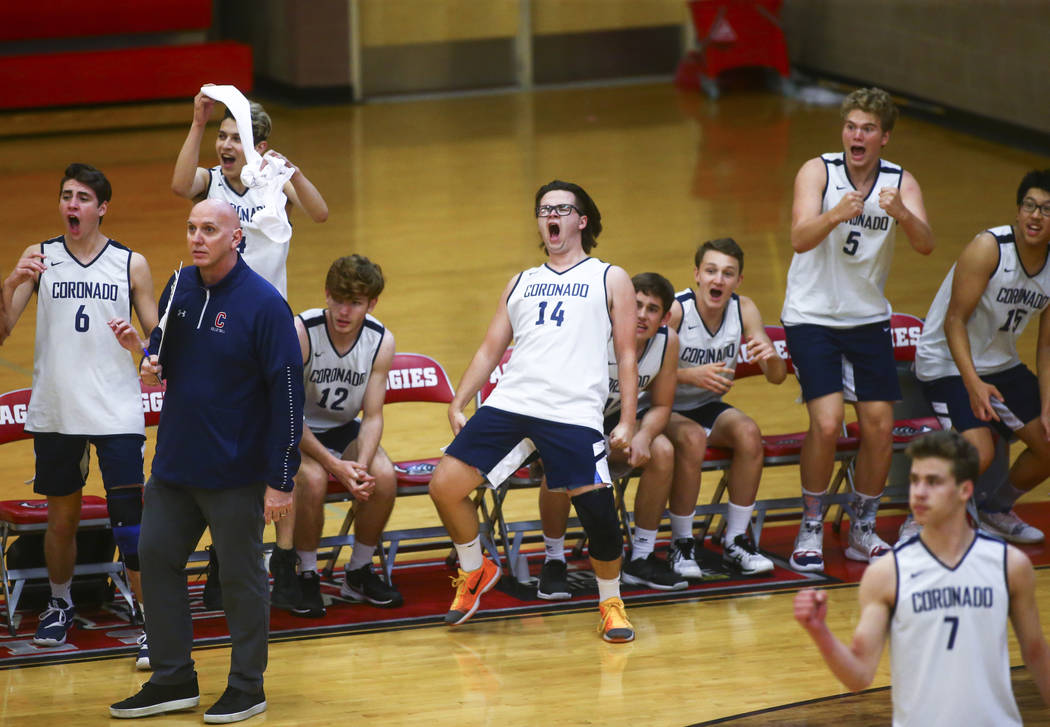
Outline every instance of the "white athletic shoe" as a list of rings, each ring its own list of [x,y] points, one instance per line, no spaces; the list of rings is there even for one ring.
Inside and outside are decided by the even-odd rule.
[[[922,526],[916,522],[913,516],[910,513],[900,527],[898,535],[898,543],[905,542],[919,535],[922,530]]]
[[[823,525],[822,521],[803,520],[794,544],[793,552],[788,563],[792,569],[801,572],[822,572],[824,568],[824,562],[822,550],[823,542]]]
[[[844,555],[849,559],[862,562],[870,563],[890,552],[891,547],[876,534],[873,522],[856,521],[851,523],[848,539],[848,546]]]
[[[703,580],[703,572],[694,555],[695,539],[691,537],[674,540],[669,549],[667,561],[675,573],[688,579]]]
[[[723,544],[723,561],[746,576],[772,572],[774,568],[774,564],[770,559],[758,552],[746,534],[739,534],[730,542]]]
[[[1031,544],[1043,542],[1045,534],[1040,530],[1026,523],[1017,516],[1015,512],[1012,510],[1005,513],[998,513],[979,511],[980,527],[990,533],[1000,537],[1010,542],[1022,544]]]

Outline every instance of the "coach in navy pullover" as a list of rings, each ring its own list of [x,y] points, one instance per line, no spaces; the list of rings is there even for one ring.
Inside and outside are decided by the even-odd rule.
[[[159,327],[151,333],[148,356],[139,366],[146,381],[158,374],[167,381],[151,475],[145,487],[139,546],[144,597],[148,608],[146,632],[152,676],[139,693],[110,707],[111,717],[139,717],[198,705],[199,691],[192,657],[193,631],[184,568],[206,527],[222,566],[219,570],[223,604],[232,644],[227,690],[205,715],[205,722],[237,722],[267,709],[262,679],[268,660],[269,585],[262,559],[264,523],[291,513],[293,480],[300,462],[298,446],[302,431],[304,395],[301,353],[291,311],[276,289],[247,266],[236,250],[243,237],[235,210],[223,200],[204,200],[192,208],[187,224],[187,247],[195,265],[182,270],[174,287],[170,281],[160,301],[167,313],[163,342]]]
[[[170,483],[211,489],[235,487],[261,481],[278,490],[291,491],[300,460],[298,445],[302,433],[304,392],[300,349],[290,308],[274,287],[239,259],[231,271],[213,287],[204,286],[196,267],[183,268],[169,313],[160,365],[168,385],[159,425],[152,474]],[[161,335],[158,327],[150,337],[149,352],[157,353]],[[160,301],[160,310],[165,310],[171,287],[170,279]]]

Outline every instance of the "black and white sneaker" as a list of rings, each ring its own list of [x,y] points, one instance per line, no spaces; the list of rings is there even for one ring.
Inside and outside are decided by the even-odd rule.
[[[216,703],[205,712],[203,719],[204,723],[211,724],[221,724],[237,722],[247,719],[266,710],[267,704],[264,692],[261,688],[255,693],[246,692],[229,685]]]
[[[545,561],[541,569],[537,591],[537,597],[544,600],[566,600],[571,599],[572,595],[570,591],[567,575],[567,563],[563,560],[554,559]]]
[[[621,581],[631,585],[643,585],[653,589],[666,591],[684,589],[688,587],[688,582],[685,577],[674,571],[669,564],[660,558],[655,553],[651,553],[645,558],[631,559],[622,566]]]
[[[738,534],[732,541],[724,544],[723,549],[723,562],[744,575],[754,575],[772,572],[774,568],[773,561],[758,552],[746,534]]]
[[[299,600],[291,610],[292,615],[307,618],[320,618],[326,616],[326,607],[321,592],[320,576],[314,571],[307,571],[298,575],[298,584]]]
[[[400,593],[377,574],[370,563],[352,571],[344,569],[344,582],[341,587],[340,594],[344,597],[357,602],[367,602],[379,607],[394,608],[403,605],[403,599]]]
[[[110,716],[117,718],[136,718],[193,708],[199,705],[199,692],[197,678],[195,674],[192,679],[182,683],[173,685],[160,685],[147,681],[137,694],[110,706]]]
[[[688,579],[697,580],[703,580],[703,572],[694,554],[696,542],[693,537],[677,539],[673,541],[668,553],[668,562],[675,573]]]

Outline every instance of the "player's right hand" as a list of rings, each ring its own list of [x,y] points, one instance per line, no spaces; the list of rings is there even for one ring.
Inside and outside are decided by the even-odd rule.
[[[1004,401],[1004,397],[994,385],[980,381],[973,389],[967,388],[969,396],[971,408],[975,416],[982,421],[999,421],[999,417],[992,406],[991,399],[995,399],[1000,402]]]
[[[844,195],[833,209],[836,218],[840,222],[844,222],[858,216],[863,211],[864,205],[864,196],[859,191],[851,190]]]
[[[139,371],[140,377],[146,384],[159,384],[162,378],[162,369],[157,355],[151,355],[142,359]]]
[[[206,125],[209,120],[216,101],[201,91],[194,97],[194,108],[193,123],[196,125]],[[215,84],[202,84],[205,86],[211,86]]]
[[[30,280],[37,281],[40,274],[46,271],[47,267],[44,262],[45,257],[40,251],[30,251],[20,258],[8,279],[14,288],[21,284]]]
[[[448,413],[449,420],[453,435],[456,436],[466,424],[467,418],[463,412],[450,406]]]
[[[794,618],[807,630],[822,626],[825,622],[827,611],[827,592],[822,590],[806,589],[797,593],[794,600]]]
[[[724,362],[717,362],[691,368],[691,382],[694,386],[712,391],[718,394],[724,394],[729,391],[733,383],[732,378],[734,371],[726,366]]]

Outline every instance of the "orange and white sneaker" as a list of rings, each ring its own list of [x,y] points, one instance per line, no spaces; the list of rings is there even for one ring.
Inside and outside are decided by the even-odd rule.
[[[481,595],[491,589],[498,581],[501,575],[501,570],[499,566],[487,558],[484,557],[482,567],[470,572],[466,572],[460,569],[457,577],[452,579],[452,584],[457,589],[455,597],[445,618],[447,624],[452,626],[461,624],[469,619],[476,611],[480,603]]]
[[[605,641],[615,643],[626,643],[634,640],[635,634],[633,627],[627,617],[623,601],[619,598],[613,597],[602,601],[599,605],[601,618],[599,629]]]

